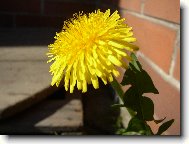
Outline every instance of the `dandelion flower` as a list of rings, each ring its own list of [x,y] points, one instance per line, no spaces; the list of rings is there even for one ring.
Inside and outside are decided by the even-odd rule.
[[[54,44],[49,44],[49,52],[46,54],[51,58],[48,62],[55,61],[50,67],[50,71],[53,76],[51,84],[52,85],[56,84],[58,87],[62,79],[67,92],[69,88],[72,94],[76,84],[77,88],[83,92],[87,92],[87,84],[92,84],[95,89],[99,88],[99,84],[98,80],[99,78],[106,84],[113,81],[113,76],[117,77],[119,74],[118,67],[128,68],[126,63],[124,59],[130,61],[131,59],[127,52],[132,51],[138,50],[138,47],[131,43],[137,40],[133,36],[132,28],[125,24],[125,19],[121,19],[117,11],[110,15],[110,10],[106,10],[104,13],[98,10],[93,13],[87,14],[74,14],[74,17],[72,19],[65,22],[62,31],[56,34]]]

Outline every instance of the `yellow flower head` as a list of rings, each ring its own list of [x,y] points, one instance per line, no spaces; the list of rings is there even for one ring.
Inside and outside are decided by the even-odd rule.
[[[49,52],[47,55],[52,58],[48,62],[54,61],[50,68],[50,72],[51,72],[53,76],[51,85],[59,85],[62,79],[64,80],[64,84],[66,91],[70,88],[70,93],[72,93],[76,84],[77,88],[83,92],[87,92],[87,84],[92,84],[95,89],[99,88],[98,77],[107,85],[107,81],[112,82],[113,80],[113,75],[117,77],[119,74],[118,67],[122,67],[126,68],[127,66],[123,59],[131,60],[131,59],[126,52],[130,51],[134,51],[138,49],[138,47],[132,44],[130,44],[136,40],[133,36],[132,28],[124,23],[125,19],[120,19],[120,16],[116,10],[111,16],[110,14],[110,10],[108,10],[104,13],[99,10],[89,14],[88,15],[84,14],[74,15],[74,18],[69,21],[65,21],[63,29],[60,33],[56,33],[54,44],[49,44]]]

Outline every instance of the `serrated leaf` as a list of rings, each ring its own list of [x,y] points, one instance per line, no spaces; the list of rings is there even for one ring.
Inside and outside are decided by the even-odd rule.
[[[166,119],[166,117],[164,118],[159,120],[155,120],[154,118],[154,121],[157,125],[158,124],[162,122]]]
[[[121,84],[122,85],[128,85],[137,86],[139,93],[140,94],[142,95],[144,93],[152,93],[157,94],[159,93],[157,89],[155,87],[151,78],[148,73],[144,70],[143,70],[141,65],[134,54],[132,52],[131,56],[133,60],[129,63],[129,67],[124,74]]]
[[[149,121],[155,119],[153,118],[154,112],[154,106],[153,102],[150,98],[146,97],[142,97],[141,102],[141,107],[143,118],[144,120]]]
[[[137,111],[141,108],[140,107],[139,99],[136,93],[136,89],[134,87],[130,87],[125,93],[123,97],[124,104],[127,108],[131,108],[132,110]]]
[[[136,76],[136,81],[137,87],[138,87],[141,94],[146,93],[150,93],[159,94],[158,90],[156,89],[154,85],[152,80],[148,74],[145,70],[141,70],[143,71],[137,73]]]
[[[156,135],[160,135],[164,132],[173,124],[174,120],[175,119],[172,119],[164,123],[160,126]]]
[[[132,60],[129,64],[129,66],[124,75],[121,83],[123,85],[130,85],[128,84],[134,85],[136,82],[136,78],[135,74],[137,71],[141,71],[142,69],[142,67],[138,61],[137,58],[134,53],[130,53],[132,54],[130,55],[132,59]]]
[[[126,70],[123,77],[121,84],[121,85],[125,86],[123,85],[127,85],[131,84],[131,85],[135,84],[136,79],[135,81],[135,75],[131,69],[130,68]]]

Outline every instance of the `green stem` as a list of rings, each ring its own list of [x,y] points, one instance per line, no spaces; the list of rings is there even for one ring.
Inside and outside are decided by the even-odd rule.
[[[115,78],[114,79],[111,83],[112,86],[117,93],[120,98],[122,102],[123,103],[124,103],[123,96],[124,96],[124,92],[121,87],[121,86]],[[135,116],[135,112],[131,109],[130,108],[126,108],[132,118],[133,117]]]

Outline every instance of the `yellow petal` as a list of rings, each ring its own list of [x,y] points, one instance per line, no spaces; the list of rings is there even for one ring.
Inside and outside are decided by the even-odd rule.
[[[82,83],[82,90],[83,94],[85,92],[87,92],[87,82],[84,80]]]
[[[122,66],[122,64],[115,56],[109,55],[108,58],[112,63],[118,66]]]
[[[129,42],[135,42],[136,40],[136,38],[130,37],[126,37],[128,38],[124,38],[123,40]]]
[[[53,75],[51,84],[59,86],[63,78],[64,82],[65,89],[70,91],[70,93],[73,93],[76,84],[77,88],[83,92],[87,92],[87,84],[92,84],[95,89],[99,88],[99,84],[98,80],[101,79],[105,85],[106,83],[113,81],[113,76],[119,76],[118,67],[127,68],[127,64],[125,61],[129,61],[132,59],[127,54],[128,51],[133,51],[138,50],[138,47],[131,43],[136,40],[133,36],[132,26],[131,28],[125,23],[125,19],[121,19],[117,11],[110,15],[110,8],[104,13],[99,10],[95,11],[94,13],[86,14],[79,13],[74,15],[73,18],[65,22],[62,31],[56,34],[54,44],[48,45],[49,51],[46,55],[51,59],[46,62],[54,62],[50,67],[51,76]]]
[[[112,39],[114,40],[110,40],[108,43],[108,44],[113,46],[119,48],[123,49],[124,48],[130,51],[134,51],[133,50],[135,51],[139,49],[138,46],[134,45],[131,44],[123,40],[118,40]]]
[[[119,71],[118,71],[114,69],[113,70],[113,75],[114,73],[115,77],[118,77],[120,75]]]
[[[77,86],[78,90],[81,90],[82,88],[81,82],[77,80]]]
[[[94,75],[91,79],[93,86],[95,89],[99,88],[98,78],[95,76]]]
[[[113,78],[111,74],[109,74],[108,77],[109,82],[112,82],[113,80]]]
[[[114,48],[116,47],[111,47],[113,51],[114,51],[119,54],[123,56],[127,56],[126,52],[119,49]]]

